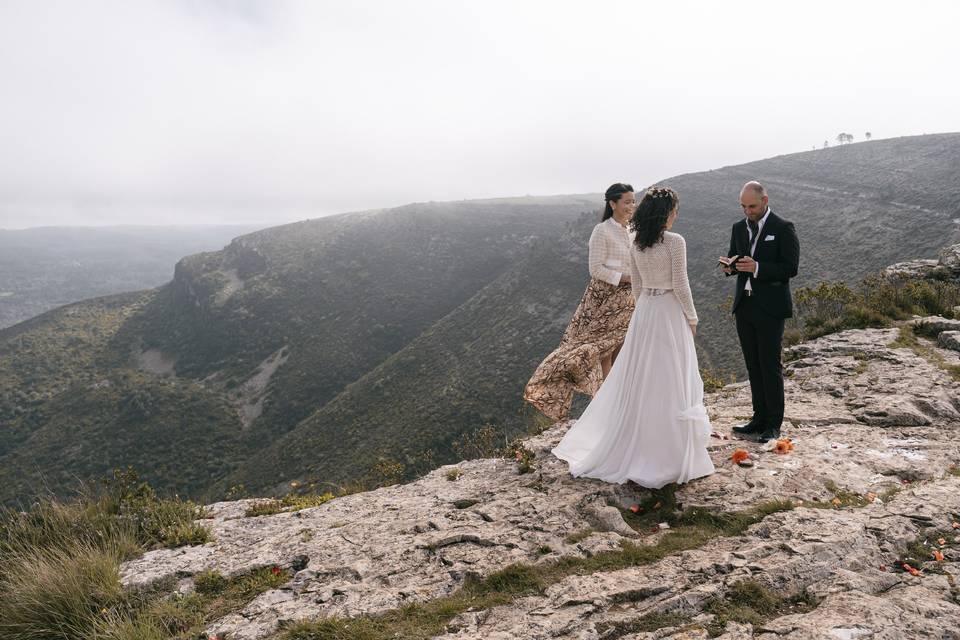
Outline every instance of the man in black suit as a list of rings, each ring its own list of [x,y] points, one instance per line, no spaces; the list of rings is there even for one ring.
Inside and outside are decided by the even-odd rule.
[[[770,211],[768,194],[760,183],[752,181],[743,186],[739,199],[746,218],[733,225],[728,258],[739,256],[738,260],[723,269],[727,275],[737,274],[736,290],[733,305],[737,330],[749,377],[754,415],[748,424],[732,428],[735,432],[763,443],[779,437],[784,414],[784,388],[781,359],[782,341],[785,319],[792,316],[792,298],[788,280],[797,275],[799,260],[799,243],[794,225]]]

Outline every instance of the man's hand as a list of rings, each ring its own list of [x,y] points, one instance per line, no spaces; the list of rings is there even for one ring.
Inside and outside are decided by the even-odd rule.
[[[748,256],[744,256],[737,261],[736,264],[737,271],[747,273],[752,275],[754,272],[757,264],[752,258]]]

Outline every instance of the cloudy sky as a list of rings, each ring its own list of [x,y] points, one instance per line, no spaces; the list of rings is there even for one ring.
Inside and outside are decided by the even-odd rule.
[[[841,131],[878,138],[960,130],[959,40],[960,4],[953,2],[699,2],[460,0],[417,1],[91,0],[0,0],[0,228],[55,224],[274,222],[430,200],[595,192],[620,179],[642,186],[664,177],[818,147]]]

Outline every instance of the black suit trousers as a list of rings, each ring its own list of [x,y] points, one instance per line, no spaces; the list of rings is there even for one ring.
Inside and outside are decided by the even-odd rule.
[[[753,409],[753,420],[759,422],[767,429],[780,429],[784,414],[784,387],[781,357],[782,342],[785,321],[765,311],[753,297],[744,295],[735,313],[737,332],[747,368],[751,390]]]

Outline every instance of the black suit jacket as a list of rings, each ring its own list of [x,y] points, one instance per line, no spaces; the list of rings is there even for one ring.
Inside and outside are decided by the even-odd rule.
[[[735,313],[741,301],[746,282],[750,278],[754,298],[758,306],[776,318],[788,318],[793,316],[792,297],[788,280],[797,275],[799,262],[799,241],[793,224],[771,211],[761,231],[753,258],[759,265],[757,279],[750,274],[738,273],[733,308]],[[745,218],[733,225],[728,257],[750,255],[750,243],[747,222]]]

